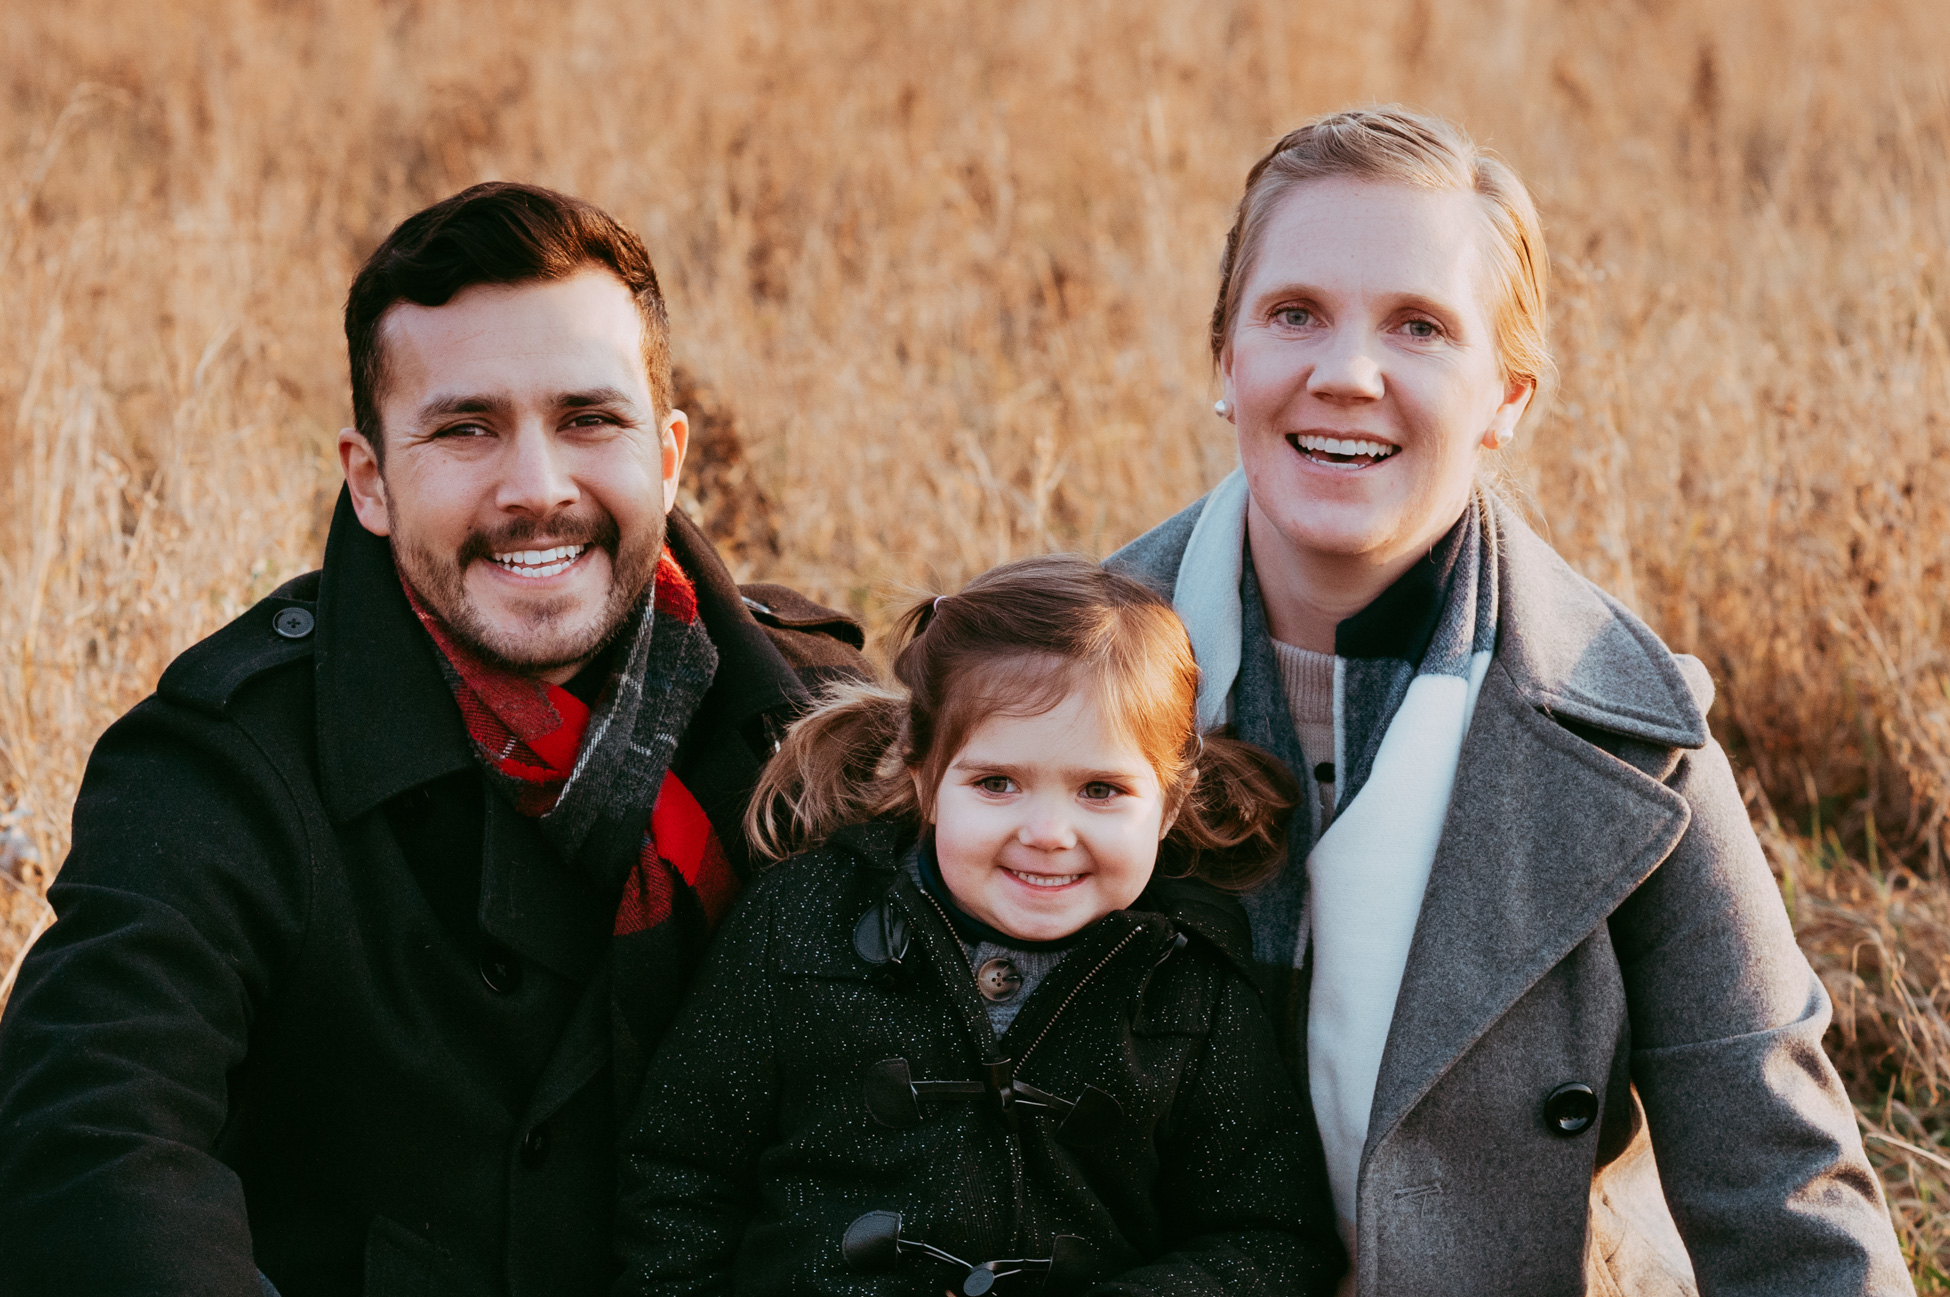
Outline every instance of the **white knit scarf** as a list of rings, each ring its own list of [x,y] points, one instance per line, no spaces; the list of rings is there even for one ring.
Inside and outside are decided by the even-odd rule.
[[[1306,961],[1310,934],[1313,963],[1307,1010],[1308,1075],[1344,1242],[1355,1252],[1358,1177],[1378,1075],[1410,946],[1452,793],[1459,754],[1489,662],[1495,637],[1497,531],[1487,501],[1478,495],[1437,550],[1450,561],[1445,572],[1416,569],[1403,582],[1421,581],[1425,589],[1393,588],[1379,599],[1424,615],[1420,633],[1395,634],[1365,613],[1341,625],[1335,667],[1336,816],[1306,856],[1307,899],[1291,947],[1296,968]],[[1198,705],[1201,726],[1213,730],[1231,721],[1245,637],[1241,587],[1245,571],[1248,486],[1237,469],[1212,491],[1192,531],[1176,578],[1173,603],[1188,629],[1201,671]],[[1256,924],[1276,913],[1293,923],[1294,907],[1257,906],[1247,897]],[[1294,833],[1308,828],[1296,815]]]

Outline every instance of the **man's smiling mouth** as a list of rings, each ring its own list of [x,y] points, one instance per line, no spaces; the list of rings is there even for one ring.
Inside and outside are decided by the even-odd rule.
[[[1004,867],[1005,871],[1017,880],[1034,887],[1047,888],[1059,888],[1079,881],[1086,876],[1082,874],[1055,875],[1031,874]]]
[[[556,575],[571,566],[588,548],[587,544],[562,545],[540,550],[533,549],[491,554],[492,560],[509,573],[528,578],[539,579]]]
[[[1310,434],[1288,434],[1285,439],[1294,449],[1311,462],[1322,465],[1353,468],[1375,465],[1398,453],[1400,448],[1391,444],[1363,437],[1341,438]]]

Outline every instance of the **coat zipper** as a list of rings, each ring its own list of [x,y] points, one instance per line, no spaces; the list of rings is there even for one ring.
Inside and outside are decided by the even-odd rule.
[[[1035,1039],[1014,1063],[1014,1072],[1019,1073],[1061,1014],[1090,980],[1141,933],[1142,928],[1134,928],[1098,961],[1096,965],[1077,982],[1049,1018]]]

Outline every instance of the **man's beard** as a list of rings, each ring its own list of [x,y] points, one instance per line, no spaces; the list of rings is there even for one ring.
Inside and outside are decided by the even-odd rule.
[[[586,662],[600,652],[621,630],[650,589],[664,545],[664,522],[660,516],[652,530],[624,549],[615,520],[606,511],[587,518],[564,514],[538,521],[519,518],[492,532],[472,531],[451,557],[395,537],[394,552],[401,572],[421,601],[442,621],[452,635],[486,663],[520,674],[537,676]],[[494,562],[493,555],[534,547],[531,542],[545,537],[550,545],[583,545],[608,552],[612,584],[598,611],[578,618],[576,602],[565,596],[527,604],[519,631],[493,626],[468,596],[464,577],[475,561]]]

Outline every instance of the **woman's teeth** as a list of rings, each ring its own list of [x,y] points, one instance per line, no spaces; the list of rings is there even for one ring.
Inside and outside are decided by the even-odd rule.
[[[493,554],[494,560],[510,573],[530,578],[545,578],[566,570],[586,549],[587,545],[564,545],[542,550],[527,550]]]
[[[1084,875],[1080,874],[1064,875],[1047,875],[1027,873],[1011,869],[1006,871],[1015,878],[1031,886],[1048,888],[1061,887],[1080,880]]]
[[[1341,465],[1360,465],[1378,463],[1398,452],[1399,447],[1386,443],[1363,438],[1340,438],[1303,434],[1288,436],[1288,441],[1313,462]]]

